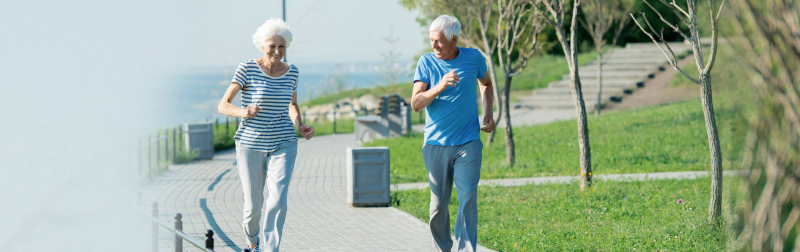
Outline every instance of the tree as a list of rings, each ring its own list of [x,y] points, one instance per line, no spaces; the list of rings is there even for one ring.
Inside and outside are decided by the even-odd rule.
[[[647,0],[643,0],[648,6],[656,12],[664,23],[678,33],[687,41],[691,43],[693,52],[699,73],[697,78],[690,76],[677,65],[677,58],[672,50],[663,38],[663,29],[660,34],[654,30],[643,12],[642,16],[652,33],[649,32],[630,14],[636,24],[661,50],[667,58],[670,65],[684,76],[699,85],[701,89],[701,101],[707,132],[710,151],[712,184],[709,210],[709,223],[717,222],[721,214],[722,192],[722,185],[723,179],[721,153],[712,99],[711,72],[717,57],[718,37],[717,21],[724,5],[724,0],[715,15],[716,4],[714,0],[708,0],[710,8],[712,36],[711,52],[707,63],[704,59],[697,19],[698,0],[687,0],[686,11],[673,1],[671,5],[664,0],[659,0],[665,5],[669,6],[672,11],[680,17],[681,21],[689,27],[690,35],[686,35],[679,27],[666,20]],[[665,51],[664,46],[669,52]]]
[[[616,24],[616,28],[614,31],[611,48],[608,54],[611,54],[628,21],[626,13],[630,12],[630,6],[626,9],[621,8],[622,4],[620,0],[587,0],[583,10],[584,17],[580,22],[588,32],[594,42],[595,48],[598,53],[597,64],[597,79],[598,87],[597,102],[595,106],[595,114],[599,115],[601,106],[602,96],[602,81],[603,65],[607,62],[608,58],[603,59],[603,49],[606,44],[604,37],[611,28],[613,24]]]
[[[393,86],[395,85],[400,75],[400,69],[396,66],[397,60],[400,56],[400,54],[396,49],[396,44],[399,39],[393,32],[393,27],[390,27],[390,31],[389,36],[383,39],[389,44],[389,50],[381,54],[386,64],[386,68],[382,73],[385,83]]]
[[[747,82],[752,90],[752,105],[751,114],[748,118],[750,129],[746,137],[742,155],[742,169],[748,173],[748,194],[750,202],[744,210],[745,224],[739,240],[743,242],[749,242],[752,251],[787,251],[786,246],[794,246],[793,251],[800,251],[800,243],[793,238],[791,230],[800,228],[800,189],[800,168],[797,164],[800,156],[800,95],[797,81],[800,76],[800,39],[797,32],[800,27],[800,20],[793,18],[800,14],[800,6],[793,0],[735,0],[733,6],[734,18],[730,21],[736,39],[729,43],[739,58],[736,62],[743,64],[755,78]]]
[[[581,190],[591,186],[591,154],[587,119],[585,106],[578,69],[578,56],[577,48],[578,44],[577,29],[577,21],[581,0],[573,0],[571,21],[570,26],[570,33],[568,37],[564,29],[563,23],[565,16],[566,0],[539,0],[547,9],[551,15],[552,19],[547,18],[543,19],[554,28],[560,44],[561,44],[570,71],[571,91],[578,116],[577,121],[578,135],[578,139],[580,151],[580,159],[581,181],[580,186]],[[537,7],[541,8],[538,4]]]
[[[535,1],[499,0],[496,27],[497,54],[500,66],[504,73],[504,82],[502,104],[500,110],[505,111],[504,116],[506,120],[505,129],[506,153],[508,166],[513,166],[515,162],[515,148],[510,113],[510,92],[513,77],[522,73],[529,60],[540,47],[538,39],[539,35],[545,27],[543,14],[535,6]]]

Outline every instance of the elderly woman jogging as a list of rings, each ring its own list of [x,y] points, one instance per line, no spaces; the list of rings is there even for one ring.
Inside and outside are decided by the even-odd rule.
[[[303,123],[296,100],[299,72],[297,66],[281,61],[292,40],[292,35],[284,21],[272,18],[262,25],[253,36],[254,45],[264,53],[262,58],[247,60],[239,64],[232,81],[218,107],[219,113],[231,116],[244,118],[235,135],[237,162],[244,195],[243,226],[248,247],[257,251],[278,251],[287,210],[287,193],[297,153],[297,138],[293,125],[298,126],[299,133],[307,140],[313,136],[315,129]],[[234,106],[231,102],[239,91],[242,91],[241,107]],[[263,220],[261,208],[264,202],[264,189],[265,185],[268,192]]]

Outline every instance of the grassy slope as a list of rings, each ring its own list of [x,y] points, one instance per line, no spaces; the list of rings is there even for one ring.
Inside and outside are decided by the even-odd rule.
[[[383,95],[391,93],[398,93],[409,102],[413,86],[413,83],[405,83],[403,84],[399,84],[383,86],[376,86],[368,88],[363,88],[348,90],[328,95],[315,98],[300,104],[303,107],[308,107],[325,104],[333,103],[341,99],[348,98],[358,98],[367,94],[373,95],[376,99]]]
[[[566,63],[566,58],[562,55],[544,55],[532,60],[521,74],[514,77],[512,80],[511,91],[518,91],[525,90],[527,91],[547,87],[550,82],[561,80],[564,75],[569,73],[569,69]],[[598,57],[594,51],[589,53],[583,53],[578,56],[579,65],[582,65]],[[500,85],[504,85],[504,74],[498,65],[496,68],[498,81]]]
[[[479,221],[478,226],[478,244],[500,251],[706,251],[721,251],[729,248],[728,241],[734,232],[727,228],[715,228],[706,224],[710,178],[692,180],[666,180],[629,182],[595,181],[596,188],[588,192],[579,192],[577,183],[511,187],[480,187],[478,194]],[[392,205],[417,217],[427,223],[430,195],[430,190],[392,191]],[[739,196],[736,191],[739,181],[734,179],[725,184],[724,205],[726,227],[738,226],[727,224],[737,222],[730,214]],[[455,217],[458,206],[454,198],[449,206],[451,216]]]

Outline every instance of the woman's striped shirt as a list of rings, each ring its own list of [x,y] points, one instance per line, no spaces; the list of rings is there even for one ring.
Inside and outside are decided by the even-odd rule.
[[[241,107],[246,108],[252,103],[262,108],[256,117],[243,119],[234,137],[239,143],[255,150],[269,152],[273,151],[285,143],[297,141],[293,123],[289,117],[288,113],[293,94],[296,90],[299,76],[299,72],[296,66],[291,64],[289,70],[283,75],[279,77],[273,77],[264,73],[255,60],[248,60],[239,64],[232,81],[240,86],[242,91]]]

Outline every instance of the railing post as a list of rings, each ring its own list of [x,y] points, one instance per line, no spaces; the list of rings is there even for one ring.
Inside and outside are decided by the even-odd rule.
[[[133,175],[133,169],[135,169],[134,166],[135,166],[133,162],[135,158],[134,155],[134,149],[135,144],[133,140],[131,140],[128,144],[128,158],[129,156],[128,166],[127,175],[130,181]]]
[[[159,130],[156,135],[156,164],[157,168],[161,168],[160,164],[161,159],[160,158],[161,155],[160,150],[161,150],[160,146],[161,140],[161,133]]]
[[[158,252],[158,225],[156,222],[152,222],[151,231],[152,238],[151,243],[153,252]],[[159,203],[155,202],[152,205],[152,217],[157,219],[158,217],[158,204]]]
[[[174,128],[173,131],[173,149],[172,162],[173,164],[176,163],[177,159],[177,143],[178,145],[177,136],[178,138],[177,133],[178,135],[177,129]]]
[[[336,134],[336,119],[337,121],[336,113],[339,107],[337,103],[333,111],[333,134]]]
[[[185,146],[185,137],[183,132],[184,128],[183,125],[179,125],[179,142],[181,142],[181,144]],[[188,153],[188,150],[184,150],[187,151]]]
[[[181,237],[177,234],[177,232],[181,232],[183,231],[182,226],[182,215],[179,213],[177,213],[174,218],[175,220],[175,230],[177,231],[175,235],[175,252],[181,252],[183,251],[182,242],[183,241]]]
[[[153,169],[152,162],[152,153],[151,149],[152,145],[152,135],[148,135],[147,148],[147,152],[148,172],[148,179],[151,180],[152,178],[152,167]]]
[[[164,158],[165,164],[168,168],[169,162],[169,131],[168,129],[164,129],[164,139],[165,145]]]
[[[205,243],[205,248],[208,250],[213,250],[214,248],[214,242],[213,237],[214,233],[213,231],[209,229],[205,235],[207,237]]]
[[[138,183],[142,178],[142,171],[143,167],[142,156],[142,147],[143,149],[142,142],[143,140],[140,138],[138,142],[139,143],[137,147],[137,167],[138,165],[137,173],[137,177],[135,181]]]
[[[230,117],[228,116],[226,116],[225,127],[225,133],[224,135],[227,139],[229,132],[229,127],[230,123],[229,121]]]

